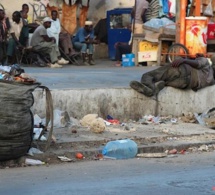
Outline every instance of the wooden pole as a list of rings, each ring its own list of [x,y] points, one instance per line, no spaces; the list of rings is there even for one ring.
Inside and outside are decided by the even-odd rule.
[[[186,27],[185,24],[186,12],[187,0],[181,0],[180,3],[181,1],[180,12],[180,40],[179,42],[184,45],[185,43],[185,31]]]
[[[201,0],[195,0],[195,16],[201,16]]]
[[[180,41],[180,5],[181,5],[180,1],[176,1],[176,43],[179,43]]]

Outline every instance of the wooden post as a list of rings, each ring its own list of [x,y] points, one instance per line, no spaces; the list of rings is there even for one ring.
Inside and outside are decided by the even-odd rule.
[[[201,16],[201,0],[195,0],[195,16]]]
[[[176,41],[175,39],[176,43],[179,43],[180,41],[180,8],[181,4],[180,1],[176,1]]]
[[[185,24],[186,10],[187,0],[181,0],[180,3],[181,1],[180,12],[180,43],[184,45],[185,43],[185,31],[186,27],[185,29]]]

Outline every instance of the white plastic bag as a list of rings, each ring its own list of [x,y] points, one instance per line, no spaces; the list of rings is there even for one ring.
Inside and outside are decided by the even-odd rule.
[[[210,1],[205,9],[203,13],[204,16],[213,16],[213,11],[212,2]]]

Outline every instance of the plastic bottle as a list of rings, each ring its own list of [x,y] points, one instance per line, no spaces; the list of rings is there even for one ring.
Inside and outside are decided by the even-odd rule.
[[[37,160],[26,158],[25,160],[25,164],[30,165],[44,165],[45,163],[39,160]]]
[[[136,156],[138,148],[137,149],[137,144],[133,141],[129,139],[123,139],[125,140],[120,140],[112,141],[108,142],[104,148],[103,149],[102,153],[104,156],[113,157],[111,158],[121,159],[134,158]]]

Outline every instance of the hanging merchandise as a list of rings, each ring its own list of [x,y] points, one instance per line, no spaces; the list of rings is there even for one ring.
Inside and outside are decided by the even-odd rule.
[[[169,12],[169,4],[168,0],[162,0],[163,2],[163,12],[166,14],[170,13]]]
[[[171,16],[175,16],[176,14],[176,0],[169,0],[169,13]]]
[[[213,16],[213,12],[212,1],[210,0],[210,1],[205,9],[203,13],[204,16]]]

